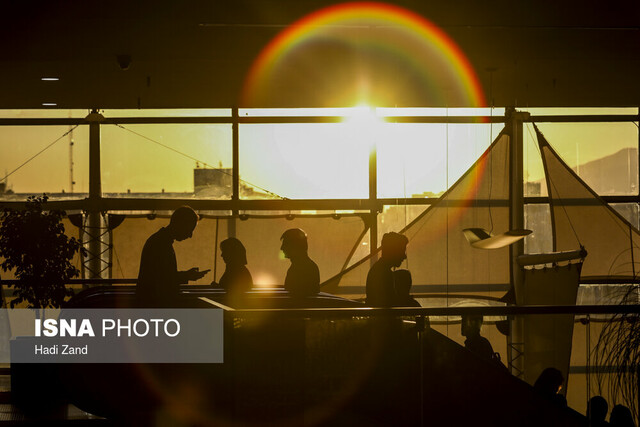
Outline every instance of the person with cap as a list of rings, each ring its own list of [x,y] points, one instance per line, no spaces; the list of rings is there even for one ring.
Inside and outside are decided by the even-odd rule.
[[[394,232],[384,233],[381,243],[382,254],[380,259],[373,264],[367,276],[366,287],[366,301],[368,305],[375,307],[390,307],[394,305],[398,299],[398,297],[395,287],[394,275],[393,270],[401,265],[406,256],[406,247],[408,243],[407,237],[401,234]]]
[[[285,231],[281,237],[282,244],[281,249],[285,257],[290,260],[291,265],[287,272],[284,284],[284,288],[294,297],[305,297],[317,294],[320,290],[320,276],[318,266],[308,255],[308,244],[306,232],[298,228],[294,228]]]
[[[178,271],[176,257],[172,242],[191,238],[199,217],[194,210],[186,205],[175,210],[172,215],[168,226],[162,228],[148,238],[142,250],[139,272],[136,289],[136,295],[139,305],[143,307],[172,307],[179,306],[180,284],[200,279],[210,270],[199,271],[197,266],[186,271]]]

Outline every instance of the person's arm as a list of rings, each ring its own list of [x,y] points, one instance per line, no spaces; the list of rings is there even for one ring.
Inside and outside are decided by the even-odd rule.
[[[203,277],[210,272],[210,269],[200,271],[198,267],[194,267],[186,271],[180,271],[176,272],[177,283],[181,284],[185,284],[190,281],[194,281],[199,279]]]

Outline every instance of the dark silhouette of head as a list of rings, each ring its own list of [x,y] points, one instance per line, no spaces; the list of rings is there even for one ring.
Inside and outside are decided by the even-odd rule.
[[[633,419],[633,416],[629,408],[623,405],[618,404],[613,407],[610,417],[609,421],[611,427],[635,427],[635,423]]]
[[[480,336],[481,327],[483,323],[483,316],[479,315],[463,315],[461,319],[461,335],[467,337],[476,336]]]
[[[406,257],[406,247],[408,243],[408,238],[401,234],[394,232],[384,233],[381,243],[382,251],[382,259],[387,260],[394,267],[398,267]]]
[[[291,259],[301,256],[306,256],[308,248],[307,236],[305,232],[297,227],[292,229],[289,229],[284,232],[281,237],[282,242],[281,249],[283,252],[285,257]]]
[[[608,412],[608,404],[605,398],[598,395],[591,398],[588,403],[587,414],[589,419],[593,425],[601,425],[601,423],[605,421],[606,416]]]
[[[181,241],[191,237],[198,220],[198,216],[192,208],[188,206],[181,206],[173,212],[168,228],[173,238],[178,241]]]
[[[246,250],[241,241],[237,239],[232,237],[224,240],[220,244],[221,256],[226,264],[239,265],[247,265]]]
[[[564,381],[564,378],[562,374],[558,369],[551,367],[544,369],[534,384],[534,388],[539,391],[545,394],[549,395],[553,395],[557,394],[560,390]]]

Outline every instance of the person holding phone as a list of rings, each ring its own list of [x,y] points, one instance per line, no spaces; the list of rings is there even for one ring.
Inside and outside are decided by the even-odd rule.
[[[137,304],[142,307],[175,307],[180,305],[180,284],[197,280],[205,276],[209,270],[200,271],[196,266],[186,271],[178,271],[176,257],[172,242],[191,238],[199,217],[190,206],[182,206],[175,210],[172,215],[168,226],[162,228],[148,238],[142,250],[139,272],[136,289]]]

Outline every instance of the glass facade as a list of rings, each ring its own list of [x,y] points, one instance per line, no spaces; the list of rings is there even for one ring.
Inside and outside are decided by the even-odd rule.
[[[428,261],[412,255],[402,267],[438,276],[432,283],[416,275],[416,298],[425,307],[499,306],[508,284],[492,267],[493,252],[472,252],[482,269],[469,269],[466,273],[487,285],[474,293],[459,276],[464,272],[445,270],[454,253],[469,249],[460,231],[442,238],[439,232],[454,223],[460,230],[477,224],[497,234],[506,231],[509,220],[504,198],[496,201],[497,194],[509,190],[500,179],[496,162],[506,163],[508,150],[484,164],[478,160],[505,127],[503,110],[376,109],[363,112],[347,109],[223,110],[114,110],[102,112],[106,122],[96,124],[100,133],[100,213],[126,216],[120,225],[110,228],[107,218],[101,223],[110,249],[105,252],[108,278],[131,279],[137,277],[139,252],[147,236],[166,224],[170,212],[181,204],[191,204],[203,217],[189,244],[176,244],[176,253],[186,269],[196,264],[213,272],[197,284],[218,280],[224,267],[217,245],[228,236],[237,236],[247,246],[247,257],[257,286],[281,286],[288,264],[279,251],[282,231],[296,227],[307,231],[310,253],[320,266],[322,281],[354,266],[375,250],[385,232],[403,230],[448,190],[454,195],[432,215],[460,206],[466,196],[474,200],[464,221],[448,210],[426,236],[410,236],[409,251],[428,254],[427,246],[440,238],[440,248]],[[47,193],[71,213],[80,214],[94,209],[86,199],[91,197],[90,149],[93,133],[83,111],[0,111],[0,205],[11,208],[30,195]],[[636,109],[576,110],[529,110],[536,124],[565,163],[634,228],[640,225],[638,182],[638,130]],[[553,251],[551,213],[543,167],[531,122],[523,121],[524,227],[534,232],[524,240],[524,253],[541,253]],[[607,316],[575,319],[570,383],[575,386],[567,397],[574,408],[581,409],[586,395],[593,394],[593,379],[587,371],[595,340]],[[611,304],[620,285],[591,284],[580,287],[577,304]],[[503,317],[485,318],[485,334],[506,365],[510,356],[506,339],[497,329]],[[459,317],[433,317],[432,327],[463,345]],[[363,272],[343,289],[342,295],[362,299],[367,263]],[[490,170],[488,181],[464,175],[473,166],[478,175]],[[66,222],[67,234],[83,238],[77,226]],[[618,115],[616,121],[606,121],[606,115]],[[21,125],[20,119],[39,120]],[[619,120],[619,115],[629,115],[627,122]],[[460,181],[470,185],[453,188]]]

